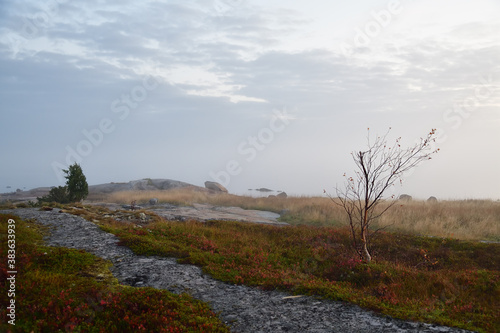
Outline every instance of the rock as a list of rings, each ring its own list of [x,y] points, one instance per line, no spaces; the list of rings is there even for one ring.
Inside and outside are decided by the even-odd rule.
[[[276,195],[278,196],[276,197],[281,198],[287,198],[287,196],[286,192],[282,192]]]
[[[122,208],[129,210],[139,210],[144,208],[142,206],[134,205],[122,205]]]
[[[156,205],[158,203],[158,199],[157,198],[153,198],[149,200],[149,204],[152,205]]]
[[[434,203],[438,202],[437,198],[433,196],[432,196],[428,198],[427,201],[429,203]]]
[[[268,198],[276,198],[276,195],[269,195]]]
[[[210,190],[216,191],[217,192],[228,193],[228,191],[225,187],[220,184],[216,182],[210,181],[206,181],[205,183],[205,187]]]
[[[125,182],[121,183],[115,182],[89,186],[89,192],[91,195],[104,194],[111,193],[119,191],[145,191],[168,190],[180,188],[187,188],[195,190],[202,190],[203,188],[187,183],[179,181],[168,179],[158,179],[144,178],[146,179],[134,180],[129,182]]]
[[[402,194],[399,196],[399,200],[406,201],[410,201],[412,200],[412,196],[406,194]]]

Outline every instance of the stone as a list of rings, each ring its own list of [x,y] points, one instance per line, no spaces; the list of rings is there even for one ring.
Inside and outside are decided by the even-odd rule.
[[[280,198],[287,198],[287,196],[286,192],[279,192],[281,193],[277,194],[277,197]]]
[[[406,201],[410,201],[412,200],[412,196],[406,194],[402,194],[399,196],[399,200]]]
[[[152,205],[156,205],[158,203],[158,199],[157,198],[153,198],[149,200],[149,204]]]
[[[427,201],[429,203],[434,203],[438,202],[437,198],[433,196],[432,196],[428,198]]]
[[[121,207],[128,210],[139,210],[144,208],[142,206],[134,205],[122,205]]]
[[[205,187],[210,190],[223,193],[228,193],[228,191],[225,187],[220,184],[216,182],[210,181],[206,181],[205,183]]]

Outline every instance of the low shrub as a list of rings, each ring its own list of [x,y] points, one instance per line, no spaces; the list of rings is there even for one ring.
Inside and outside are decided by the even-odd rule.
[[[181,262],[199,265],[207,273],[220,280],[233,283],[314,295],[350,302],[402,319],[416,320],[486,332],[500,331],[500,320],[497,315],[500,310],[500,274],[499,270],[500,244],[484,244],[445,239],[411,236],[394,233],[380,232],[372,242],[375,261],[367,265],[356,258],[350,246],[349,230],[345,229],[304,226],[279,227],[213,220],[209,223],[164,221],[153,223],[141,228],[128,224],[110,223],[102,226],[105,230],[116,234],[123,245],[130,247],[135,253],[144,255],[177,256]]]

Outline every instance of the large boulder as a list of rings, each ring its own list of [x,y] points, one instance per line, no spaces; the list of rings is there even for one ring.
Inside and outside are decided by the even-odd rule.
[[[402,194],[399,196],[399,200],[406,201],[410,201],[412,200],[412,196],[406,194]]]
[[[158,199],[157,198],[153,198],[149,200],[149,204],[152,205],[156,205],[158,203]]]
[[[220,184],[216,182],[210,181],[206,181],[205,183],[205,187],[210,190],[223,193],[228,193],[228,191],[225,187]]]
[[[287,198],[287,196],[286,192],[279,192],[281,193],[277,194],[277,197],[280,198]]]
[[[427,201],[429,203],[434,203],[438,202],[437,198],[433,196],[432,196],[428,198]]]

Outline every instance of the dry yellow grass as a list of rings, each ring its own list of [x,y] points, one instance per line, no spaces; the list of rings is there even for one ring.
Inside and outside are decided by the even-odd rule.
[[[392,226],[392,228],[407,232],[420,234],[454,238],[469,240],[500,240],[500,202],[485,200],[461,200],[459,201],[443,201],[436,203],[428,203],[424,201],[414,201],[406,203],[402,205],[396,205],[383,216],[378,223],[381,226]]]
[[[374,222],[373,227],[378,228],[384,227],[388,230],[395,230],[407,233],[454,238],[466,240],[500,240],[500,202],[485,200],[463,200],[461,201],[442,201],[435,203],[429,203],[422,201],[398,202],[379,219]],[[347,223],[345,214],[341,207],[334,205],[330,199],[321,197],[289,197],[285,199],[275,198],[262,198],[246,197],[227,194],[213,194],[209,192],[178,189],[167,191],[130,191],[113,193],[96,199],[108,202],[129,203],[134,199],[138,204],[148,202],[150,198],[158,198],[160,203],[170,203],[180,205],[190,205],[194,203],[204,203],[222,206],[236,206],[248,209],[258,209],[283,213],[282,220],[294,224],[333,225],[343,225]]]

